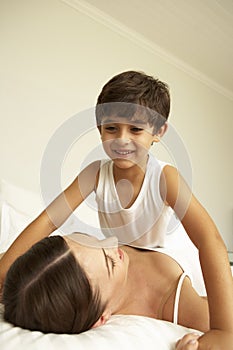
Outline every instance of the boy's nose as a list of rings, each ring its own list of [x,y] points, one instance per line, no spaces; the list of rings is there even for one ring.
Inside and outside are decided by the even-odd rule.
[[[118,144],[125,145],[123,144],[128,144],[130,141],[130,136],[127,130],[122,129],[120,130],[119,131],[117,135],[117,140]]]
[[[126,138],[118,138],[115,140],[119,146],[123,146],[126,145],[130,143],[130,139]]]

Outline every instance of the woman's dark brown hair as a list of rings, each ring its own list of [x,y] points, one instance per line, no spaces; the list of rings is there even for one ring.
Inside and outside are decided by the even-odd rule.
[[[46,333],[69,333],[67,334],[79,333],[90,329],[103,313],[105,306],[101,302],[100,296],[98,290],[93,291],[85,272],[75,258],[64,239],[60,236],[52,236],[37,243],[29,250],[15,261],[10,268],[5,279],[3,290],[4,318],[7,321],[17,326],[31,330],[37,330]]]
[[[158,130],[165,122],[169,116],[170,108],[170,95],[168,85],[160,80],[141,72],[133,71],[126,71],[115,76],[104,85],[100,94],[97,99],[96,114],[96,119],[98,127],[100,127],[103,116],[108,116],[113,115],[125,117],[133,117],[136,112],[140,113],[140,115],[145,114],[146,111],[148,122]]]

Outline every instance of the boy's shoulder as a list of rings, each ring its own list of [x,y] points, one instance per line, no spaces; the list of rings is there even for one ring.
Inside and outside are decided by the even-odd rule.
[[[171,168],[175,168],[172,164],[166,161],[161,160],[156,157],[152,154],[150,152],[148,162],[148,168],[152,166],[153,167],[157,167],[161,170],[163,171],[165,168],[166,167]]]

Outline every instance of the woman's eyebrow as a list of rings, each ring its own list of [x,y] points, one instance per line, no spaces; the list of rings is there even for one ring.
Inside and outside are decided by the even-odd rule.
[[[110,279],[110,272],[108,260],[107,256],[103,248],[101,248],[103,252],[105,260],[106,266],[108,271],[108,275]]]

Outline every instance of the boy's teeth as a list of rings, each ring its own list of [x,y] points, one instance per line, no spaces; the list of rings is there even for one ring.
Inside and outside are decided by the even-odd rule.
[[[126,155],[132,153],[132,151],[118,151],[116,150],[115,152],[121,155]]]

